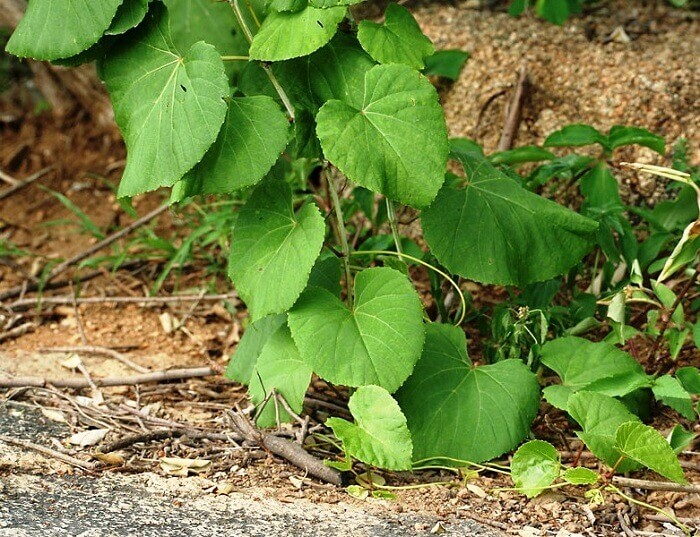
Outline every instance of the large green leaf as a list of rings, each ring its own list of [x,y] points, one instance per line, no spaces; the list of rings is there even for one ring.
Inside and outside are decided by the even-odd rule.
[[[639,419],[627,410],[623,403],[611,397],[594,392],[579,391],[568,398],[568,411],[572,418],[582,427],[583,431],[577,433],[594,455],[612,467],[617,463],[622,454],[616,446],[616,433],[619,426],[624,423],[634,421],[641,423]],[[637,463],[624,459],[618,467],[618,471],[623,472],[630,471],[638,468]]]
[[[309,6],[302,10],[295,12],[277,12],[273,11],[267,16],[258,32],[255,36],[250,48],[250,58],[265,61],[280,61],[307,55],[317,50],[329,42],[336,33],[338,25],[345,17],[346,7],[342,6],[322,9]]]
[[[682,384],[675,378],[669,375],[664,375],[657,378],[654,382],[652,387],[652,391],[656,399],[672,408],[678,412],[688,420],[695,420],[697,416],[694,408],[692,399],[690,395],[684,388]]]
[[[410,374],[421,352],[424,336],[421,300],[408,279],[399,272],[389,268],[370,268],[359,273],[355,279],[355,299],[353,309],[349,309],[338,297],[325,289],[313,287],[304,292],[289,313],[288,323],[301,355],[318,375],[332,383],[353,386],[375,384],[394,392]]]
[[[125,0],[118,8],[115,16],[105,34],[110,35],[119,35],[135,27],[143,21],[148,11],[150,0]]]
[[[229,267],[229,273],[242,299],[247,303],[253,321],[271,314],[284,312],[291,307],[306,285],[311,270],[323,244],[325,229],[324,220],[316,206],[310,202],[302,206],[295,215],[291,188],[286,182],[268,178],[257,187],[241,210],[233,234]]]
[[[435,49],[429,38],[424,35],[415,19],[405,7],[392,3],[387,8],[385,14],[385,22],[381,24],[368,20],[361,21],[358,30],[358,38],[363,47],[374,59],[383,64],[401,63],[420,70],[424,68],[424,59],[434,53]]]
[[[127,149],[127,163],[119,190],[119,196],[131,196],[163,186],[172,186],[202,158],[209,147],[215,141],[226,114],[225,98],[229,91],[223,64],[215,48],[202,42],[196,43],[184,54],[177,49],[170,38],[168,14],[162,4],[155,3],[142,26],[121,39],[105,57],[102,70],[114,107],[116,120],[125,138]]]
[[[53,60],[74,56],[95,44],[109,27],[117,11],[123,0],[33,0],[28,3],[26,12],[7,43],[6,51],[17,56],[33,58],[39,60]]]
[[[554,371],[560,376],[563,385],[574,391],[582,390],[599,392],[611,396],[622,396],[642,387],[649,387],[651,383],[642,367],[632,356],[610,344],[601,342],[593,342],[577,337],[564,337],[549,342],[542,349],[542,363]]]
[[[533,440],[521,446],[513,456],[511,463],[511,476],[517,488],[529,498],[537,496],[559,476],[561,465],[559,453],[550,443],[539,440]]]
[[[434,323],[427,326],[425,347],[412,375],[397,394],[397,399],[408,420],[408,425],[413,437],[415,459],[449,457],[478,462],[494,458],[514,448],[526,437],[539,408],[539,386],[535,376],[521,360],[505,360],[491,365],[472,367],[466,352],[466,340],[460,328]]]
[[[637,421],[622,423],[616,431],[616,447],[621,453],[667,478],[678,483],[687,483],[678,459],[668,442],[653,427],[647,426]]]
[[[578,262],[589,250],[595,237],[597,223],[553,202],[524,189],[485,160],[473,155],[462,154],[457,156],[462,163],[469,179],[463,190],[445,186],[430,207],[423,212],[422,219],[425,238],[435,256],[452,272],[480,282],[523,286],[530,283],[550,279],[565,272]]]
[[[286,321],[286,315],[282,314],[268,316],[252,323],[247,327],[234,353],[230,359],[225,374],[226,377],[246,385],[250,385],[253,370],[262,350],[271,337]]]
[[[700,371],[697,367],[687,366],[678,369],[676,373],[676,377],[688,392],[696,395],[700,394]],[[700,321],[698,321],[695,326],[700,326]]]
[[[343,443],[345,450],[352,456],[368,464],[391,470],[409,470],[412,464],[412,442],[405,418],[396,402],[386,390],[378,386],[371,385],[359,387],[349,400],[349,408],[355,420],[355,424],[339,418],[329,418],[326,423]]]
[[[260,404],[271,394],[273,389],[284,398],[294,412],[298,414],[302,411],[304,397],[311,379],[312,372],[308,365],[299,357],[298,351],[290,335],[288,327],[283,325],[273,334],[263,348],[251,376],[249,391],[252,402],[256,406]],[[278,417],[280,422],[291,421],[292,418],[282,405],[270,398],[258,416],[257,423],[260,427],[268,427],[277,425]]]
[[[265,176],[287,145],[290,127],[287,117],[273,98],[265,96],[230,98],[227,115],[217,140],[207,152],[202,161],[191,170],[182,181],[177,184],[173,197],[179,199],[199,194],[229,193],[242,188],[256,184]]]
[[[403,203],[420,207],[430,204],[443,182],[448,152],[447,135],[444,116],[434,87],[423,77],[407,66],[397,65],[378,65],[369,70],[365,77],[363,104],[356,107],[339,100],[328,101],[317,114],[317,133],[326,157],[354,182]]]

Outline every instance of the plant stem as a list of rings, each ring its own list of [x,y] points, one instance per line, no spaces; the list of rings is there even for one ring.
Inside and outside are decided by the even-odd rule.
[[[403,252],[401,244],[401,238],[399,234],[394,203],[389,198],[385,198],[387,211],[387,215],[395,245],[396,249],[399,254],[402,254]]]
[[[286,93],[279,83],[279,82],[269,66],[264,63],[260,63],[260,65],[265,72],[280,98],[292,121],[294,121],[295,117],[294,108]],[[245,20],[239,4],[239,0],[229,0],[238,23],[241,28],[246,39],[249,43],[253,43],[253,35]]]
[[[666,517],[677,525],[686,535],[690,536],[690,529],[682,523],[672,514],[645,502],[635,499],[624,493],[617,487],[613,485],[608,485],[605,489],[618,495],[629,502],[656,512]]]
[[[344,222],[344,219],[337,190],[328,170],[326,168],[325,174],[328,190],[334,210],[338,229],[338,234],[341,242],[346,280],[346,292],[348,305],[352,307],[354,298],[353,283],[350,265],[350,250],[347,238],[347,234]]]
[[[250,60],[249,56],[237,55],[230,55],[228,56],[221,56],[222,61],[248,61]]]
[[[246,5],[257,27],[260,28],[261,24],[254,9],[252,5],[251,0],[246,0]]]

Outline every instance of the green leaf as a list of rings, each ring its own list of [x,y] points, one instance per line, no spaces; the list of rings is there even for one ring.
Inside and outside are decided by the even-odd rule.
[[[429,81],[408,67],[400,65],[378,65],[368,71],[365,78],[364,99],[360,107],[335,100],[328,101],[317,114],[317,133],[326,157],[349,178],[362,186],[403,203],[420,207],[430,204],[443,182],[448,152],[447,135],[444,116],[435,90]]]
[[[536,8],[536,12],[538,16],[556,25],[563,25],[571,13],[569,2],[569,0],[537,0],[535,4]]]
[[[604,148],[608,148],[608,144],[607,137],[592,127],[584,124],[573,124],[551,134],[547,137],[544,143],[544,147],[575,147],[596,144],[601,144]]]
[[[216,141],[207,152],[202,161],[197,165],[176,186],[172,197],[179,199],[201,194],[229,193],[257,183],[266,175],[286,147],[289,136],[290,124],[286,116],[274,99],[266,96],[236,97],[229,100],[228,110],[224,124]]]
[[[328,251],[323,251],[317,260],[310,274],[307,286],[314,286],[324,288],[336,296],[340,296],[342,289],[340,284],[341,272],[341,260],[335,255]]]
[[[599,475],[594,471],[584,467],[578,467],[574,468],[568,468],[561,477],[568,483],[574,485],[593,485],[598,481]]]
[[[554,159],[554,154],[538,146],[523,146],[514,149],[493,153],[489,158],[490,162],[495,165],[502,164],[512,165],[529,162],[535,162]]]
[[[522,445],[513,456],[511,463],[511,476],[517,488],[529,498],[535,497],[555,481],[559,474],[561,464],[558,451],[550,443],[539,440],[534,440]]]
[[[264,347],[271,337],[286,321],[286,315],[280,314],[266,317],[250,324],[246,329],[234,353],[229,361],[225,374],[226,377],[243,384],[249,385],[251,382],[251,377],[256,363]]]
[[[467,355],[465,337],[460,328],[442,324],[432,323],[427,326],[425,347],[413,374],[397,394],[397,399],[406,416],[413,439],[415,459],[450,457],[477,462],[490,460],[516,447],[528,434],[539,407],[539,387],[536,377],[521,360],[506,360],[490,365],[473,367]]]
[[[184,56],[174,45],[170,37],[168,15],[162,4],[155,3],[144,22],[138,29],[121,39],[119,45],[112,48],[104,60],[102,70],[114,107],[116,120],[124,136],[127,148],[127,162],[119,189],[119,197],[131,196],[163,186],[171,186],[196,164],[215,140],[226,115],[226,104],[224,100],[229,91],[223,64],[215,48],[202,42],[195,43]]]
[[[613,150],[619,147],[630,145],[641,145],[650,148],[663,156],[665,153],[665,141],[663,137],[654,134],[643,128],[623,126],[613,126],[610,130],[608,136],[610,146]]]
[[[593,342],[577,337],[566,337],[556,339],[543,345],[541,363],[559,374],[563,385],[575,391],[585,390],[598,392],[610,396],[623,396],[641,387],[649,387],[650,383],[643,368],[632,356],[610,344],[599,342]]]
[[[684,312],[681,304],[676,304],[677,296],[671,289],[664,284],[654,280],[651,281],[653,292],[662,303],[664,307],[668,310],[676,306],[671,316],[672,321],[680,327],[684,325]]]
[[[53,60],[74,56],[95,44],[109,27],[123,0],[32,0],[28,5],[24,16],[11,36],[6,47],[6,51],[17,56],[43,60]]]
[[[355,279],[355,294],[354,309],[350,309],[329,291],[317,287],[306,289],[289,313],[289,326],[301,355],[318,375],[332,383],[353,386],[375,384],[394,392],[410,374],[421,352],[424,339],[421,299],[407,278],[397,271],[387,268],[371,268],[358,273]]]
[[[309,275],[323,244],[325,229],[324,220],[315,204],[309,202],[302,206],[295,215],[291,188],[286,182],[268,178],[257,187],[241,210],[234,230],[229,265],[229,273],[242,299],[246,302],[252,319],[256,320],[270,314],[283,312],[289,309],[306,286]]]
[[[326,423],[343,443],[344,449],[354,457],[367,464],[390,470],[409,470],[412,464],[412,442],[405,418],[396,402],[385,388],[370,385],[359,387],[349,400],[349,408],[356,423],[352,423],[340,418],[329,418]]]
[[[568,398],[575,392],[571,387],[558,384],[554,385],[551,385],[544,388],[542,393],[545,400],[550,404],[555,407],[568,412]]]
[[[647,426],[639,422],[628,422],[620,425],[616,433],[616,447],[621,453],[663,476],[677,483],[687,483],[676,455],[667,441],[653,427]]]
[[[106,35],[117,35],[122,34],[131,29],[139,25],[144,19],[148,11],[150,0],[124,0],[117,10],[116,14],[109,27],[105,32]]]
[[[696,395],[700,394],[700,370],[696,367],[688,366],[680,368],[676,371],[676,377],[681,383],[686,391]]]
[[[600,220],[605,214],[619,214],[624,210],[624,206],[619,195],[619,186],[606,163],[600,162],[583,175],[580,180],[580,184],[581,194],[585,197],[584,208],[584,213],[593,218]]]
[[[433,54],[435,50],[433,44],[428,37],[424,35],[415,19],[405,7],[392,3],[386,8],[384,25],[366,19],[361,21],[358,28],[358,38],[362,46],[374,59],[383,64],[404,64],[419,70],[424,68],[424,58]]]
[[[698,435],[694,432],[685,430],[680,424],[676,424],[666,439],[676,455],[679,454],[689,446]]]
[[[284,398],[294,412],[298,414],[302,411],[304,398],[311,379],[312,372],[308,365],[302,360],[286,326],[282,325],[270,338],[263,348],[251,377],[249,389],[252,403],[257,406],[263,402],[273,389]],[[260,413],[257,420],[258,427],[269,427],[277,425],[277,411],[281,422],[287,422],[293,419],[282,405],[275,406],[275,401],[270,399]]]
[[[295,12],[300,11],[309,5],[309,2],[306,0],[272,0],[270,3],[270,8],[275,11],[280,12]]]
[[[597,223],[524,189],[485,160],[472,155],[458,155],[468,177],[467,187],[461,190],[445,185],[430,207],[422,213],[422,222],[426,240],[437,259],[453,273],[480,282],[523,286],[529,283],[546,280],[565,272],[578,262],[591,248],[597,227]]]
[[[260,29],[254,38],[250,48],[250,59],[265,61],[280,61],[307,55],[317,50],[330,41],[335,34],[339,23],[344,19],[346,11],[344,6],[325,9],[320,9],[309,6],[299,12],[278,12],[272,11],[265,19]]]
[[[325,9],[337,6],[347,6],[356,4],[361,2],[364,0],[309,0],[309,5],[313,6],[313,7]]]
[[[425,65],[423,72],[426,76],[436,76],[448,79],[452,81],[456,81],[464,65],[469,57],[469,53],[458,49],[451,50],[442,50],[438,51],[424,59]]]
[[[684,417],[689,420],[696,420],[696,414],[690,394],[688,393],[677,379],[669,375],[664,375],[657,378],[652,385],[652,391],[656,399],[680,413]]]
[[[568,411],[572,418],[582,427],[583,431],[576,433],[590,450],[601,460],[611,467],[615,465],[622,455],[616,446],[616,433],[619,426],[624,423],[634,421],[641,423],[638,418],[627,410],[623,403],[611,397],[594,392],[581,391],[570,396],[568,402]],[[637,464],[628,460],[623,460],[618,466],[618,472],[630,471],[638,468]]]

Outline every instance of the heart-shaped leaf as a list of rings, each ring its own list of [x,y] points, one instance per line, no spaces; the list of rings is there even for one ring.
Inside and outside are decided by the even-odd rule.
[[[492,459],[514,448],[526,437],[539,408],[539,386],[535,376],[521,360],[505,360],[491,365],[472,367],[467,355],[465,337],[460,328],[434,323],[426,326],[426,340],[422,356],[416,365],[414,372],[397,394],[397,399],[406,416],[413,439],[415,459],[448,457],[478,462]]]
[[[363,104],[358,107],[336,100],[328,101],[317,114],[317,131],[325,156],[354,182],[403,203],[420,207],[428,205],[434,198],[443,182],[448,152],[447,134],[444,117],[435,89],[427,79],[410,68],[402,65],[378,65],[368,71],[365,77]]]
[[[511,463],[511,476],[517,488],[529,498],[535,497],[555,481],[559,475],[561,464],[558,451],[550,443],[539,440],[533,440],[521,446],[513,456]]]
[[[33,0],[28,3],[26,12],[7,43],[6,51],[17,56],[43,60],[54,60],[74,56],[94,45],[109,27],[117,11],[123,0]]]
[[[287,145],[290,127],[286,116],[274,99],[266,96],[230,98],[226,119],[216,141],[207,152],[202,161],[191,170],[174,188],[173,199],[181,199],[200,194],[228,193],[257,183],[265,176]]]
[[[201,42],[195,43],[184,55],[175,47],[170,37],[169,18],[163,4],[155,3],[143,23],[135,32],[131,32],[112,47],[103,62],[102,70],[115,110],[115,118],[125,138],[127,149],[127,163],[119,190],[119,196],[131,196],[163,186],[171,186],[196,164],[215,140],[226,115],[226,104],[224,100],[229,91],[226,74],[219,54],[213,46]]]
[[[567,468],[562,477],[567,483],[574,485],[591,485],[596,483],[600,476],[594,471],[584,467],[576,467],[574,468]]]
[[[386,8],[384,25],[368,20],[362,20],[359,25],[358,32],[358,39],[364,48],[374,59],[383,64],[401,63],[420,70],[424,68],[424,59],[433,54],[435,50],[432,42],[422,32],[418,24],[410,12],[404,7],[393,2]]]
[[[637,421],[632,421],[620,425],[616,432],[616,447],[621,453],[667,478],[675,482],[683,484],[687,482],[677,457],[670,445],[653,427],[645,425]]]
[[[652,391],[655,398],[678,412],[688,420],[694,420],[697,416],[691,396],[677,379],[669,375],[662,375],[655,380],[652,387]]]
[[[352,456],[368,464],[390,470],[409,470],[412,464],[412,445],[411,436],[406,424],[406,420],[397,403],[386,390],[378,386],[361,386],[349,399],[349,408],[355,420],[355,424],[339,418],[329,418],[326,423],[343,443],[345,450]]]
[[[424,336],[421,300],[406,277],[397,271],[383,267],[364,270],[356,276],[354,308],[350,309],[328,290],[315,287],[306,289],[289,313],[288,323],[301,355],[318,375],[332,383],[350,386],[376,384],[393,393],[410,374],[421,352]]]
[[[257,187],[241,210],[234,230],[229,265],[229,274],[242,298],[247,303],[253,321],[271,314],[281,313],[290,308],[305,287],[311,270],[323,244],[325,229],[324,221],[317,207],[312,203],[304,204],[295,215],[291,188],[285,181],[270,178],[264,181]]]
[[[302,10],[294,12],[280,12],[272,11],[265,19],[260,29],[254,38],[250,48],[250,59],[265,61],[280,61],[307,55],[319,49],[331,40],[336,33],[338,25],[345,17],[346,7],[342,6],[322,9],[309,6]]]
[[[434,254],[451,272],[480,282],[523,286],[530,283],[549,279],[566,272],[588,252],[595,238],[597,223],[553,202],[524,189],[485,160],[474,155],[458,154],[469,180],[464,190],[445,186],[430,207],[421,214],[425,238]]]

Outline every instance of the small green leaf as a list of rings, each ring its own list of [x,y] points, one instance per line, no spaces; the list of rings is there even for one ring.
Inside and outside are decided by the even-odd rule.
[[[456,81],[464,65],[469,57],[469,53],[465,51],[455,49],[453,50],[442,50],[438,51],[424,59],[425,67],[423,74],[427,76],[436,76],[448,79],[452,81]]]
[[[280,61],[307,55],[319,49],[331,40],[336,33],[338,25],[345,17],[346,7],[342,6],[322,9],[309,6],[299,12],[278,12],[272,11],[265,19],[260,29],[254,38],[250,48],[250,59],[265,61]]]
[[[621,453],[665,477],[677,483],[687,483],[676,455],[667,441],[653,427],[647,426],[639,422],[628,422],[620,425],[616,433],[616,447]]]
[[[150,0],[124,0],[117,10],[116,14],[109,27],[105,32],[106,35],[119,35],[135,27],[143,21],[148,11]]]
[[[561,477],[568,483],[574,485],[591,485],[596,483],[600,476],[594,471],[584,467],[578,467],[574,468],[568,468]]]
[[[286,321],[286,315],[280,314],[266,317],[250,324],[246,329],[234,353],[230,359],[225,374],[226,377],[246,385],[250,384],[253,371],[262,350],[271,337]]]
[[[596,144],[601,144],[604,148],[608,147],[607,137],[589,125],[579,124],[573,124],[551,134],[547,137],[544,143],[544,147],[575,147]]]
[[[284,398],[294,412],[298,414],[302,411],[304,398],[311,379],[312,371],[308,366],[299,356],[298,351],[291,337],[287,326],[282,325],[270,338],[263,348],[252,373],[249,389],[252,403],[257,406],[263,402],[273,389]],[[256,423],[261,427],[269,427],[277,425],[277,416],[279,411],[280,422],[292,421],[292,418],[282,405],[270,399],[260,413]]]
[[[571,387],[558,384],[548,386],[543,389],[543,396],[546,401],[553,406],[562,410],[567,411],[568,407],[568,398],[575,392]]]
[[[538,146],[524,146],[513,149],[494,153],[488,158],[493,165],[504,164],[511,165],[529,162],[535,162],[554,159],[555,155],[548,151]]]
[[[517,488],[529,498],[535,497],[552,484],[559,474],[561,464],[558,451],[550,443],[539,440],[534,440],[522,445],[513,456],[511,463],[511,476]]]
[[[582,176],[580,180],[580,184],[581,194],[586,198],[583,206],[584,214],[599,221],[604,215],[613,214],[613,215],[620,214],[624,209],[624,205],[621,200],[619,193],[619,185],[606,163],[600,163],[597,164]]]
[[[386,8],[384,25],[365,19],[360,22],[358,30],[358,38],[362,46],[374,59],[383,64],[404,64],[419,70],[424,67],[424,59],[434,53],[434,47],[430,39],[424,35],[415,19],[405,7],[392,3]]]
[[[666,439],[676,455],[679,454],[689,446],[697,436],[697,434],[693,432],[685,430],[680,424],[676,424]]]
[[[654,381],[652,388],[655,398],[678,412],[684,417],[689,420],[696,420],[696,414],[690,394],[688,393],[677,379],[669,375],[663,375]]]
[[[38,60],[54,60],[74,56],[94,45],[109,27],[123,0],[32,0],[28,4],[25,14],[11,36],[6,47],[6,51],[17,56],[32,58]]]
[[[326,423],[343,443],[344,449],[354,457],[367,464],[390,470],[409,470],[412,464],[412,442],[405,418],[396,402],[386,390],[378,386],[361,386],[349,399],[349,409],[356,423],[352,423],[340,418],[329,418]]]
[[[346,6],[353,5],[359,3],[364,0],[309,0],[309,5],[318,8],[326,9],[338,6]]]
[[[481,282],[522,286],[529,283],[550,279],[567,271],[591,249],[597,227],[596,223],[521,187],[487,161],[472,154],[459,154],[459,158],[469,178],[465,189],[458,189],[448,186],[442,188],[432,205],[422,213],[422,222],[426,241],[437,259],[453,273]]]
[[[443,182],[448,151],[447,134],[444,116],[434,87],[423,77],[408,67],[400,65],[378,65],[369,70],[365,76],[364,99],[360,107],[335,100],[328,101],[317,114],[317,133],[326,157],[351,179],[362,186],[403,203],[420,207],[431,203]]]
[[[681,383],[686,391],[696,395],[700,394],[700,370],[696,367],[688,366],[680,368],[676,371],[676,377]]]
[[[490,365],[473,367],[467,355],[465,335],[460,328],[433,322],[427,326],[425,348],[413,374],[397,394],[397,399],[407,418],[414,444],[414,455],[416,459],[448,457],[477,462],[492,459],[514,448],[526,437],[539,407],[539,388],[536,377],[522,361],[509,359]]]
[[[684,313],[682,305],[676,303],[677,295],[668,287],[666,285],[655,280],[652,280],[651,282],[654,293],[668,311],[675,305],[675,309],[671,317],[672,321],[680,327],[684,324]]]
[[[623,403],[611,397],[594,392],[581,391],[570,396],[568,400],[568,411],[572,418],[582,427],[583,431],[577,433],[594,455],[610,466],[614,466],[622,455],[616,446],[616,433],[619,426],[624,423],[634,421],[641,423],[638,418],[627,410]],[[634,461],[624,460],[617,466],[620,473],[636,469],[638,466]]]
[[[324,220],[315,204],[307,202],[295,215],[291,188],[286,182],[270,178],[262,182],[255,190],[240,212],[234,229],[229,266],[229,274],[242,298],[247,303],[253,321],[270,314],[283,312],[289,309],[306,286],[309,275],[323,244],[325,229]]]
[[[174,188],[173,199],[182,199],[201,194],[229,193],[257,183],[266,175],[287,145],[290,127],[288,119],[274,99],[266,96],[230,98],[227,115],[218,137],[199,164],[194,167]]]
[[[394,392],[411,373],[423,347],[424,331],[420,298],[407,278],[397,271],[387,268],[371,268],[358,273],[355,279],[355,295],[354,308],[350,309],[328,290],[316,287],[308,288],[301,296],[289,313],[289,325],[301,355],[318,375],[332,383],[353,386],[376,384]]]
[[[196,164],[215,140],[226,115],[226,105],[224,98],[230,93],[221,57],[215,48],[202,42],[195,43],[185,55],[171,42],[168,15],[162,4],[155,2],[144,22],[133,32],[121,37],[118,44],[111,48],[103,61],[102,73],[113,103],[116,120],[124,136],[127,148],[127,162],[119,189],[119,197],[131,196],[163,186],[171,186]]]
[[[307,0],[272,0],[269,5],[272,10],[279,12],[296,12],[302,10],[310,4]],[[313,7],[319,7],[318,5]]]
[[[630,145],[641,145],[650,148],[663,156],[665,153],[665,141],[663,137],[654,134],[643,128],[623,126],[614,126],[610,129],[608,137],[610,146],[613,150],[619,147]]]

